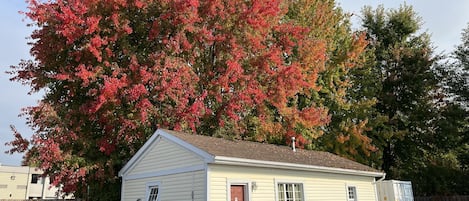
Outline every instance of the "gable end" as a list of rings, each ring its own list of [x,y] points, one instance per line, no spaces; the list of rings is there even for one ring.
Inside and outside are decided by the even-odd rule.
[[[119,172],[119,177],[125,177],[132,172],[132,171],[149,152],[157,145],[159,141],[164,140],[177,145],[181,148],[199,157],[203,160],[205,164],[213,161],[215,157],[198,148],[175,137],[169,134],[162,129],[158,129],[150,138],[137,152],[127,163]]]

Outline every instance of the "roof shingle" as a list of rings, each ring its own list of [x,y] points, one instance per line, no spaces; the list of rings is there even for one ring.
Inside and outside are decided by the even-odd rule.
[[[316,151],[300,149],[296,149],[296,152],[293,152],[290,147],[270,144],[247,141],[235,140],[230,140],[200,135],[189,134],[175,131],[162,129],[166,132],[202,150],[214,156],[220,156],[265,161],[286,163],[308,165],[334,168],[338,168],[371,172],[381,172],[373,168],[328,152]]]

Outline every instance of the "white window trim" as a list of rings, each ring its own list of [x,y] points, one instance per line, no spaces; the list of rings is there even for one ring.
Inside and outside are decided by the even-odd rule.
[[[158,186],[158,197],[157,201],[160,201],[161,191],[161,182],[149,182],[147,183],[146,184],[146,194],[144,200],[144,201],[148,201],[150,193],[150,187],[153,186]]]
[[[252,188],[251,183],[253,183],[249,180],[230,179],[229,179],[227,181],[227,200],[230,200],[231,196],[231,185],[241,185],[245,186],[245,198],[243,198],[247,201],[251,201],[251,190]]]
[[[278,180],[276,178],[274,183],[275,187],[275,201],[277,201],[279,200],[278,193],[279,189],[278,188],[278,184],[301,184],[302,186],[302,193],[303,201],[305,201],[307,200],[305,186],[305,182],[301,180],[286,180],[282,179]]]
[[[346,194],[346,201],[350,201],[349,198],[349,187],[351,187],[355,188],[355,200],[353,201],[357,201],[359,200],[358,193],[358,189],[357,185],[350,184],[346,184],[345,188]]]

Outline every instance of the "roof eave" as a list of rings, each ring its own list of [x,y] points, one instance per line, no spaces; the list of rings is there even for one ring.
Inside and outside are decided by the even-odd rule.
[[[338,174],[353,175],[361,176],[378,177],[382,177],[386,174],[382,172],[377,172],[357,170],[348,169],[340,168],[336,168],[320,166],[309,165],[289,163],[268,161],[240,158],[221,156],[216,156],[214,159],[213,164],[236,165],[242,166],[275,168],[279,169],[298,170],[317,172],[332,173]]]

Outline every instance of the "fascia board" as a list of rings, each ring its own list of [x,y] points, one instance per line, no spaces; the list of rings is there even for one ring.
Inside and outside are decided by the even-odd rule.
[[[318,172],[332,173],[339,174],[354,175],[363,176],[378,177],[382,177],[386,173],[378,172],[372,172],[366,171],[354,170],[339,168],[335,168],[319,166],[308,165],[288,163],[267,161],[249,159],[239,158],[220,156],[216,156],[213,164],[237,165],[241,166],[262,167],[293,170],[298,170]]]

